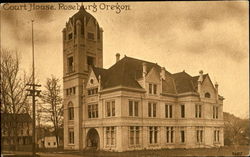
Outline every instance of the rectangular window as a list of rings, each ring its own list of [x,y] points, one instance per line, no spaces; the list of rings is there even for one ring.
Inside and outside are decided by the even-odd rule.
[[[138,101],[135,101],[134,104],[134,116],[138,116]]]
[[[133,116],[133,101],[129,101],[129,116]]]
[[[156,117],[156,103],[153,103],[153,117]]]
[[[219,129],[215,129],[214,132],[214,142],[218,142],[216,143],[220,142],[220,130]]]
[[[112,101],[112,116],[115,116],[115,101]]]
[[[115,101],[107,101],[106,104],[106,116],[108,117],[115,116]]]
[[[68,107],[68,110],[69,120],[73,120],[74,118],[74,107]]]
[[[183,103],[181,106],[181,118],[185,118],[185,105]]]
[[[157,94],[157,85],[155,84],[153,85],[154,89],[153,87],[154,91],[154,94]]]
[[[74,130],[73,129],[69,129],[69,144],[74,144]]]
[[[68,73],[75,71],[74,70],[74,65],[73,56],[71,56],[67,58],[68,64]]]
[[[88,118],[98,118],[98,104],[89,104],[88,107]]]
[[[156,117],[157,110],[156,103],[150,103],[149,101],[148,106],[148,116],[151,117]]]
[[[139,102],[137,101],[129,100],[129,116],[136,116],[137,118],[138,114],[138,106]]]
[[[203,128],[202,127],[198,127],[196,130],[196,142],[199,143],[203,143]]]
[[[169,143],[174,143],[174,127],[166,127],[166,138],[167,136],[166,142]]]
[[[218,113],[219,107],[216,107],[216,111],[215,118],[218,119]]]
[[[218,112],[219,108],[218,106],[213,106],[213,119],[218,119],[218,114],[219,110]]]
[[[140,131],[138,126],[131,126],[129,129],[129,137],[130,143],[129,141],[130,145],[139,145],[140,143],[140,138],[139,134],[140,136]]]
[[[165,117],[168,118],[172,118],[172,113],[173,113],[172,109],[172,105],[165,105]]]
[[[152,91],[152,84],[149,84],[149,94],[150,94],[154,93]]]
[[[87,34],[87,38],[90,40],[94,40],[94,33],[92,33],[88,32]]]
[[[88,95],[94,95],[98,94],[98,88],[93,88],[95,89],[88,89]]]
[[[195,107],[195,117],[197,118],[201,118],[202,110],[202,106],[200,104],[196,104]]]
[[[116,137],[115,127],[111,126],[113,127],[106,127],[106,132],[105,130],[106,138],[106,146],[114,146],[115,144],[115,138],[116,140],[115,135]]]
[[[181,143],[185,143],[185,130],[181,130],[180,133],[180,141]]]
[[[158,85],[154,84],[149,83],[149,94],[157,94],[157,86]]]
[[[158,127],[149,127],[149,143],[152,144],[156,144],[158,141]]]
[[[148,117],[151,117],[152,109],[152,104],[150,103],[148,103]]]

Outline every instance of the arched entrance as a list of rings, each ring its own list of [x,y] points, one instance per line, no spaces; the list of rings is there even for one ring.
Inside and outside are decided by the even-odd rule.
[[[87,136],[87,142],[86,140],[87,144],[87,147],[90,148],[96,149],[99,148],[100,141],[98,133],[96,129],[92,128],[88,131]]]

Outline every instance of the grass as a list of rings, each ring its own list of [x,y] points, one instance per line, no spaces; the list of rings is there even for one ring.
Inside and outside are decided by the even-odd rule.
[[[220,157],[229,156],[248,156],[249,154],[250,146],[240,146],[236,148],[232,146],[224,146],[226,147],[216,148],[204,148],[184,149],[171,149],[151,150],[140,150],[136,151],[118,152],[95,151],[92,150],[76,151],[56,150],[55,149],[46,151],[40,151],[41,156],[47,156],[53,155],[65,157],[63,156],[70,156],[93,157],[156,157],[177,156],[190,156],[194,157],[203,156],[222,156]],[[21,156],[25,155],[25,152],[15,152],[18,156],[22,157]],[[27,155],[32,153],[30,152],[26,152]]]
[[[249,150],[250,150],[249,146],[240,146],[237,148],[225,146],[226,147],[218,148],[204,148],[184,149],[171,149],[151,150],[145,150],[135,151],[119,152],[115,152],[95,151],[84,151],[76,153],[77,154],[84,156],[88,156],[107,157],[157,157],[176,156],[225,156],[238,156],[236,155],[243,156],[248,156],[249,154]]]

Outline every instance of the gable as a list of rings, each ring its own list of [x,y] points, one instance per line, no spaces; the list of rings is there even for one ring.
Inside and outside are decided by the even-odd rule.
[[[99,82],[94,73],[93,70],[91,70],[90,75],[89,75],[87,83],[86,88],[90,88],[97,87],[99,84]]]
[[[146,82],[157,83],[157,84],[160,83],[160,75],[158,71],[157,71],[155,67],[153,67],[146,76]]]
[[[205,94],[208,93],[210,94],[210,98],[214,99],[215,97],[216,99],[216,92],[213,84],[209,76],[205,77],[202,83],[201,88],[201,97],[205,97]]]

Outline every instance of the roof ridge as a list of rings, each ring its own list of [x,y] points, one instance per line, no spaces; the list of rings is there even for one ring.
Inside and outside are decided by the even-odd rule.
[[[144,60],[131,57],[125,56],[124,59],[125,57],[139,61],[148,63],[160,66],[158,64],[148,61]]]

